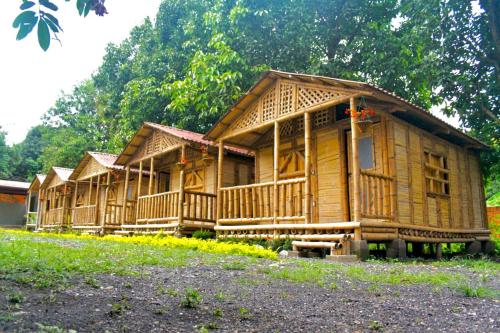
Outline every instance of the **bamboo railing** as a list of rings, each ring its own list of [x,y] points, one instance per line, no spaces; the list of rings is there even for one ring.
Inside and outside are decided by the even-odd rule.
[[[270,182],[230,187],[221,188],[222,208],[220,223],[237,223],[274,221],[275,210],[277,221],[288,220],[296,221],[305,219],[305,178],[294,178],[292,179],[282,180],[277,182],[277,200],[276,206],[274,202],[274,182]]]
[[[111,226],[117,226],[121,225],[123,210],[123,204],[107,204],[106,209],[105,216],[105,220],[104,224]],[[126,224],[134,223],[133,222],[135,218],[135,201],[131,201],[127,201],[124,223]]]
[[[136,224],[158,224],[166,222],[175,221],[179,220],[179,201],[180,191],[167,192],[139,197],[137,203]],[[182,205],[183,209],[182,214],[182,220],[201,222],[208,222],[215,223],[215,217],[216,195],[210,193],[190,191],[186,190],[184,196]]]
[[[393,181],[392,177],[382,174],[361,170],[360,181],[361,189],[360,193],[361,197],[361,217],[374,218],[380,219],[381,218],[388,219],[392,218],[391,205],[391,184]]]
[[[70,220],[68,218],[69,209],[62,207],[58,208],[54,208],[46,212],[45,216],[44,225],[45,226],[61,226],[66,225],[68,221],[64,221],[66,220]]]
[[[75,207],[73,210],[73,226],[92,226],[96,225],[96,217],[97,209],[96,205],[87,205],[85,206]]]

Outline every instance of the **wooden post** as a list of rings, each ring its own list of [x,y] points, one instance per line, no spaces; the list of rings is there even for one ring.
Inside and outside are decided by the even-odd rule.
[[[143,167],[143,163],[142,159],[139,163],[139,172],[137,186],[137,197],[139,198],[141,196],[142,182]]]
[[[305,181],[305,218],[305,223],[307,224],[312,223],[312,206],[311,183],[311,116],[309,112],[304,112],[304,144],[305,148],[304,155],[304,171],[306,180]]]
[[[37,210],[36,221],[36,225],[35,230],[37,230],[40,226],[40,221],[42,212],[41,201],[42,190],[39,189],[38,191],[37,200]]]
[[[219,220],[223,218],[222,214],[223,206],[223,201],[221,189],[223,186],[223,174],[224,152],[224,143],[221,139],[219,142],[218,153],[217,177],[217,219],[216,223],[219,224]]]
[[[28,218],[30,217],[29,213],[31,212],[31,198],[32,192],[30,191],[32,190],[28,191],[28,197],[27,206],[27,210]]]
[[[72,224],[76,223],[75,222],[75,209],[77,205],[77,201],[78,187],[79,183],[77,179],[75,182],[75,189],[73,195],[71,206],[73,208],[72,219]]]
[[[99,208],[100,190],[100,184],[101,178],[99,174],[97,177],[96,195],[95,202],[95,212],[94,221],[94,225],[98,225],[99,221]]]
[[[62,205],[62,219],[61,223],[64,225],[66,221],[65,222],[66,213],[65,215],[66,206],[67,184],[64,184],[63,191],[64,191],[62,197],[61,195]]]
[[[87,206],[90,206],[91,202],[91,198],[93,187],[92,189],[93,185],[93,177],[90,177],[89,184],[89,192],[87,202]]]
[[[148,195],[152,195],[153,193],[153,189],[154,171],[154,159],[155,158],[151,157],[150,162],[149,178]]]
[[[101,227],[103,227],[104,229],[106,219],[107,209],[107,205],[109,197],[109,190],[111,183],[111,175],[110,171],[107,172],[106,185],[104,201],[104,212],[103,217],[101,221]]]
[[[185,160],[185,145],[182,145],[181,150],[181,154],[179,166],[180,170],[179,182],[179,190],[178,211],[178,223],[179,227],[183,224],[184,216],[184,191],[185,175],[185,171],[184,173],[185,166],[183,163]]]
[[[351,132],[352,154],[352,167],[353,189],[353,219],[355,222],[359,222],[361,217],[360,184],[360,173],[359,156],[358,145],[359,129],[356,123],[357,122],[356,111],[356,103],[354,97],[350,97],[351,123]],[[360,228],[355,228],[355,240],[361,240],[361,235]]]
[[[129,181],[130,171],[130,165],[127,165],[126,168],[125,180],[124,187],[122,207],[121,222],[122,225],[125,224],[126,210],[127,206],[128,194]],[[140,189],[140,184],[142,176],[142,160],[140,163],[139,184],[139,191]]]
[[[278,203],[279,195],[279,191],[277,182],[279,178],[279,157],[280,135],[280,125],[278,121],[274,121],[274,153],[273,158],[274,156],[273,163],[273,223],[276,224],[277,222],[277,218],[279,214],[279,201]]]

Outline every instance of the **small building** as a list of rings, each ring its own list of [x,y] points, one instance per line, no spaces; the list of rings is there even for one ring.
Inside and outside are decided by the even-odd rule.
[[[72,229],[86,232],[99,233],[107,233],[121,229],[121,224],[132,224],[135,219],[135,202],[132,200],[134,185],[137,180],[137,170],[133,169],[129,177],[129,184],[125,192],[125,171],[123,167],[114,164],[119,155],[95,152],[87,152],[69,177],[69,180],[75,183],[72,201]]]
[[[38,174],[33,178],[33,180],[29,186],[28,191],[28,195],[26,203],[26,229],[37,229],[39,224],[39,214],[38,214],[40,203],[40,189],[41,185],[45,179],[46,175]]]
[[[256,160],[255,183],[244,186],[231,186],[219,181],[217,224],[215,228],[219,237],[266,238],[291,238],[295,248],[331,248],[333,254],[350,253],[349,246],[357,254],[363,256],[367,253],[367,242],[388,242],[388,253],[404,255],[407,242],[412,242],[416,251],[425,243],[465,242],[469,244],[488,241],[489,232],[486,223],[486,211],[479,157],[479,152],[488,148],[485,144],[445,123],[427,111],[391,93],[366,83],[303,74],[269,71],[221,117],[204,138],[220,145],[230,145],[254,152]],[[227,173],[224,154],[219,153],[218,176]]]
[[[44,230],[59,230],[68,228],[71,223],[71,196],[74,185],[69,179],[69,177],[73,171],[72,169],[57,167],[52,167],[47,174],[45,179],[40,186],[41,191],[40,196],[41,209],[39,210],[40,218],[39,229]]]
[[[23,182],[4,180],[0,180],[0,227],[7,228],[20,228],[24,227],[26,219],[25,217],[26,213],[26,199],[28,191],[29,183]]]
[[[129,142],[116,160],[116,164],[125,166],[125,187],[135,205],[135,219],[122,224],[123,233],[152,233],[159,232],[188,235],[199,229],[213,229],[215,222],[217,171],[216,157],[218,149],[226,156],[224,163],[226,172],[221,182],[227,186],[252,183],[254,175],[253,167],[254,157],[245,150],[230,147],[218,148],[211,141],[204,140],[200,134],[167,126],[145,122]],[[139,170],[137,182],[131,186],[131,171],[134,167]]]

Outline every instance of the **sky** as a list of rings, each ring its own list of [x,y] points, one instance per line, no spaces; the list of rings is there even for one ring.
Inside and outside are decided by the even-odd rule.
[[[107,0],[106,4],[109,14],[103,17],[97,17],[93,12],[86,18],[80,17],[76,9],[76,1],[67,2],[60,0],[53,0],[59,7],[57,15],[64,32],[59,35],[62,45],[53,40],[48,51],[44,52],[39,46],[36,36],[36,30],[22,41],[16,41],[17,29],[12,28],[12,22],[19,13],[20,0],[3,1],[0,13],[0,41],[1,49],[0,74],[0,127],[7,132],[7,144],[21,143],[30,128],[41,123],[41,117],[54,103],[63,92],[70,92],[77,83],[88,78],[99,66],[105,53],[105,47],[109,42],[118,43],[127,37],[131,29],[142,22],[148,16],[154,19],[161,0],[144,0],[140,1],[126,0]],[[444,119],[456,127],[459,123],[456,118]],[[436,108],[431,111],[443,120],[443,115]]]
[[[17,30],[12,27],[13,20],[20,12],[19,7],[21,0],[3,1],[0,13],[0,40],[1,50],[0,73],[0,127],[7,132],[7,144],[22,142],[30,127],[41,123],[41,117],[53,104],[62,91],[70,92],[77,83],[88,78],[99,66],[105,53],[105,47],[109,42],[118,43],[127,37],[131,29],[142,22],[148,16],[154,19],[161,0],[107,0],[106,4],[109,14],[103,17],[97,17],[92,11],[85,19],[79,16],[76,7],[76,1],[52,0],[59,8],[56,15],[64,31],[59,35],[62,45],[52,39],[50,49],[46,53],[39,47],[36,35],[36,28],[28,37],[21,41],[16,41]]]

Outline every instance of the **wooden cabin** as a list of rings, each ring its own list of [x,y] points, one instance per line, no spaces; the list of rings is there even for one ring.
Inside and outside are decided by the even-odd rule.
[[[482,143],[447,124],[423,109],[389,92],[365,83],[324,77],[274,71],[268,71],[208,132],[205,139],[217,142],[220,147],[227,144],[255,152],[255,184],[230,186],[222,182],[218,183],[218,209],[216,230],[219,237],[262,238],[292,238],[295,249],[324,247],[332,249],[332,254],[347,254],[352,249],[357,255],[366,256],[368,242],[388,242],[388,248],[402,254],[406,249],[405,241],[414,242],[416,250],[422,243],[439,243],[487,241],[489,233],[486,224],[485,203],[478,152],[488,148]],[[226,175],[225,155],[220,151],[218,175]]]
[[[0,179],[0,228],[23,228],[25,224],[26,208],[26,201],[29,184],[30,183]]]
[[[136,200],[135,219],[122,225],[123,233],[130,233],[134,232],[149,233],[161,232],[173,234],[189,234],[200,229],[213,229],[215,222],[217,170],[217,147],[211,142],[203,139],[201,134],[162,125],[146,122],[136,133],[119,156],[115,164],[125,166],[125,188],[129,188],[132,198]],[[239,184],[248,184],[253,182],[253,158],[247,151],[237,148],[225,147],[223,152],[226,157],[224,162],[226,172],[221,182],[227,186]],[[139,170],[137,182],[130,188],[130,171],[133,167]]]
[[[128,224],[133,223],[135,203],[132,199],[132,193],[129,191],[124,191],[125,185],[125,171],[123,167],[114,164],[118,156],[113,154],[93,152],[87,152],[71,174],[69,180],[75,183],[75,188],[72,199],[72,229],[90,233],[106,233],[121,229],[121,224]],[[129,187],[133,188],[134,183],[137,178],[135,173],[129,178]]]
[[[71,196],[73,185],[69,178],[74,169],[72,169],[57,167],[52,167],[47,174],[44,181],[40,184],[40,211],[39,209],[40,218],[39,229],[46,230],[59,230],[68,228],[71,223]]]
[[[26,203],[26,229],[37,229],[39,224],[39,213],[38,215],[40,205],[40,201],[41,185],[44,181],[46,176],[41,174],[37,174],[33,179],[28,189],[28,193]]]

